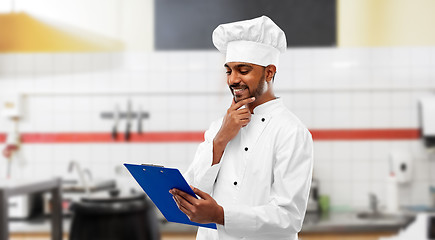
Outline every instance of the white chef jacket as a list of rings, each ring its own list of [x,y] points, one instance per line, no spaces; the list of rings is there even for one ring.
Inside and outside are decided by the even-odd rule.
[[[197,234],[197,240],[232,239],[297,239],[305,215],[312,175],[313,155],[313,146],[311,134],[298,118],[287,109],[279,98],[260,105],[255,108],[248,125],[240,129],[239,133],[227,144],[220,163],[212,166],[213,152],[213,139],[221,127],[222,119],[215,121],[205,133],[205,141],[199,145],[194,160],[184,175],[188,183],[209,194],[224,208],[224,225],[217,225],[217,230],[200,227]]]

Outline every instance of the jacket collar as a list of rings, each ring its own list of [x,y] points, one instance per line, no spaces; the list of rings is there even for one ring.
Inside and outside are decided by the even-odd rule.
[[[276,99],[271,100],[255,107],[253,111],[255,115],[256,114],[271,114],[272,111],[281,105],[282,105],[282,102],[280,98],[276,98]]]

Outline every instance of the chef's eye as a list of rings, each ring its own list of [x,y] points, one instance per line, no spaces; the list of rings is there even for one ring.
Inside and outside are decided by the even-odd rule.
[[[239,70],[240,74],[245,75],[249,73],[250,71],[250,69],[241,69]]]
[[[229,75],[231,74],[231,71],[226,71],[226,74]]]

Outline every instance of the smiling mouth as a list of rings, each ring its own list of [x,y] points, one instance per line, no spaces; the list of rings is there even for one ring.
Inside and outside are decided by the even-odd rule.
[[[247,88],[245,87],[241,88],[232,88],[232,91],[234,95],[242,95]]]

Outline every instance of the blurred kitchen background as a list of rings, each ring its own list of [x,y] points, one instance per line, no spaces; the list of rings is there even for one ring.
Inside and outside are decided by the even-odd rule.
[[[285,30],[289,44],[288,51],[282,56],[275,82],[275,92],[312,132],[315,148],[314,179],[307,220],[301,235],[301,239],[376,239],[380,237],[397,235],[416,222],[417,213],[430,213],[435,208],[435,156],[433,152],[435,131],[435,30],[435,2],[431,0],[400,0],[256,1],[234,3],[230,1],[110,0],[12,0],[0,2],[0,150],[0,190],[61,177],[63,201],[63,235],[67,240],[72,220],[69,207],[84,197],[109,193],[116,197],[138,194],[142,191],[124,168],[123,163],[152,163],[186,170],[192,160],[203,133],[212,121],[223,115],[232,100],[225,81],[224,58],[212,45],[211,33],[217,24],[256,17],[265,13]],[[9,217],[5,216],[11,239],[48,239],[54,227],[50,227],[51,195],[49,191],[42,196],[42,216],[31,213],[32,200],[27,194],[16,196],[13,204],[9,199]],[[156,209],[162,239],[194,239],[196,229],[188,226],[166,223]]]

